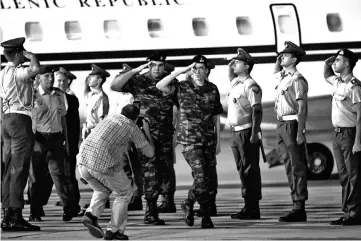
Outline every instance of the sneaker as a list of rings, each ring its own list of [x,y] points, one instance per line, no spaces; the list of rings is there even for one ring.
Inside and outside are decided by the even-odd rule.
[[[123,234],[120,233],[118,229],[118,231],[114,233],[109,230],[107,230],[104,238],[106,240],[129,240],[129,237],[127,235]]]
[[[97,221],[97,217],[88,212],[87,211],[81,219],[81,223],[82,222],[84,226],[88,228],[90,234],[94,237],[98,238],[102,238],[104,237],[104,233]]]

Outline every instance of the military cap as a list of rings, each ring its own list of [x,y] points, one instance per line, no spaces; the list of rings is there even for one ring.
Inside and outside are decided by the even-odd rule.
[[[147,59],[147,60],[154,61],[160,61],[164,62],[166,58],[166,55],[165,54],[160,52],[161,51],[154,51]]]
[[[349,60],[355,64],[358,60],[358,59],[357,55],[353,52],[347,49],[343,49],[339,50],[336,54],[336,58],[339,55],[341,55],[348,58]]]
[[[279,54],[287,53],[291,53],[299,55],[301,57],[307,54],[306,53],[302,48],[301,48],[292,42],[290,41],[285,41],[285,49]]]
[[[215,67],[215,66],[212,62],[208,61],[207,64],[206,68],[207,67],[209,69],[214,69]]]
[[[21,50],[25,50],[23,46],[24,42],[25,42],[25,38],[24,37],[20,37],[20,38],[11,39],[3,42],[1,44],[2,47],[6,49],[12,49],[10,48]]]
[[[233,59],[239,60],[243,61],[247,63],[255,63],[255,61],[253,57],[244,50],[242,48],[238,48],[237,51],[237,56],[232,58]]]
[[[42,74],[51,73],[55,72],[56,70],[55,66],[49,65],[42,65],[41,64],[40,69],[38,74]]]
[[[103,77],[108,77],[110,76],[109,72],[108,72],[102,68],[94,64],[91,65],[92,69],[91,73],[88,75],[99,75]]]
[[[55,70],[65,75],[65,77],[66,75],[68,79],[71,80],[77,79],[77,78],[74,74],[62,67],[59,67]]]
[[[134,121],[136,120],[139,115],[140,111],[138,107],[136,105],[132,104],[129,104],[125,105],[122,109],[121,114],[128,118],[129,119],[133,120]]]
[[[205,56],[201,55],[197,55],[192,59],[191,63],[200,63],[204,64],[208,69],[208,60]]]

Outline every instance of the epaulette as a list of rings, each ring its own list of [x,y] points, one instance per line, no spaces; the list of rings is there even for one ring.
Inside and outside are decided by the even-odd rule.
[[[351,89],[352,89],[358,86],[361,87],[361,81],[357,79],[354,77],[353,77],[350,82],[351,82],[352,86]]]

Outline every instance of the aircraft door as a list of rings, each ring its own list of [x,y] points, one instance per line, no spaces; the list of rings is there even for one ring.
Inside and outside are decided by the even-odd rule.
[[[285,46],[284,45],[284,41],[291,41],[299,46],[301,42],[301,36],[300,29],[299,20],[296,7],[292,4],[271,4],[270,7],[274,25],[275,33],[275,38],[277,46],[277,51],[279,52],[283,50]]]

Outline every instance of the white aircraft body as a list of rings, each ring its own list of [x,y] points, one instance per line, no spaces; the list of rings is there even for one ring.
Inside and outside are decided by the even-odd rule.
[[[80,112],[83,116],[83,95],[85,79],[91,70],[90,65],[94,63],[108,70],[112,75],[103,86],[110,98],[112,112],[116,110],[119,93],[110,91],[109,84],[125,62],[134,68],[145,62],[148,55],[154,50],[163,50],[167,52],[167,61],[176,66],[187,66],[196,53],[204,55],[216,65],[209,78],[217,85],[223,99],[230,87],[227,72],[229,58],[236,55],[237,48],[241,47],[251,54],[258,61],[251,74],[263,89],[264,114],[262,126],[265,148],[276,148],[275,138],[276,116],[273,110],[274,92],[275,85],[272,73],[277,54],[284,48],[284,41],[289,40],[304,48],[307,54],[297,67],[307,80],[309,85],[309,110],[307,126],[308,135],[309,169],[313,178],[325,178],[329,176],[334,166],[332,154],[329,144],[332,132],[331,115],[331,101],[332,87],[323,79],[323,70],[324,60],[342,48],[348,48],[361,57],[361,0],[313,0],[259,0],[255,1],[231,0],[0,0],[0,41],[23,36],[27,38],[25,48],[37,54],[42,64],[60,65],[71,71],[78,77],[71,86],[81,103]],[[355,76],[361,79],[361,62],[354,69]],[[229,128],[224,114],[222,121],[225,128]],[[1,55],[2,67],[6,64],[5,58]],[[226,114],[226,103],[223,102]]]

